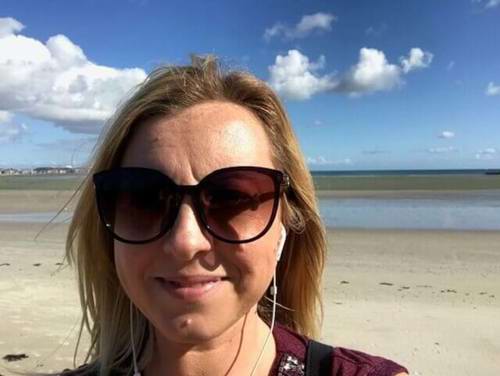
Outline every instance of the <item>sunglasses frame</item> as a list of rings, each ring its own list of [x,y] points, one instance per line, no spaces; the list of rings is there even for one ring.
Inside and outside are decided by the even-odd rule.
[[[100,219],[106,229],[111,235],[115,239],[127,244],[144,244],[152,242],[164,236],[172,228],[173,224],[167,221],[157,235],[145,240],[128,240],[114,233],[111,223],[106,223],[104,211],[99,198],[99,193],[106,180],[118,174],[122,174],[128,171],[132,171],[136,172],[145,170],[149,173],[157,174],[157,179],[165,181],[165,186],[169,186],[174,188],[176,201],[174,222],[178,215],[180,205],[184,199],[185,195],[190,195],[193,201],[196,214],[205,229],[215,238],[224,242],[234,244],[240,244],[254,241],[265,235],[272,225],[276,216],[280,198],[283,193],[290,187],[290,180],[288,175],[281,171],[269,168],[253,166],[234,166],[216,170],[207,175],[195,185],[178,185],[169,177],[163,173],[155,169],[140,167],[119,167],[99,172],[93,175],[96,203]],[[202,206],[200,198],[202,189],[204,184],[215,176],[233,171],[251,171],[265,174],[271,177],[274,185],[273,208],[267,224],[261,232],[252,238],[241,240],[228,239],[216,233],[209,225]],[[163,216],[166,217],[167,213]]]

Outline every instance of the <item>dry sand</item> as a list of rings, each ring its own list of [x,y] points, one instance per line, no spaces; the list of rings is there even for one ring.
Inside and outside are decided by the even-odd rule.
[[[469,375],[500,376],[500,232],[481,232],[366,230],[328,230],[330,252],[325,273],[325,315],[322,339],[337,346],[349,347],[391,358],[408,367],[414,376]],[[68,268],[61,269],[64,247],[65,224],[51,226],[34,239],[42,224],[0,222],[0,375],[13,374],[4,367],[19,371],[57,371],[71,366],[80,315],[74,272]],[[0,191],[0,213],[54,211],[70,196],[66,193],[26,191],[21,193]],[[1,358],[8,354],[27,354],[27,358],[12,363]]]
[[[329,231],[330,255],[326,271],[325,290],[326,303],[323,337],[336,345],[358,348],[370,353],[381,354],[399,361],[410,369],[412,375],[500,375],[500,232],[404,231]]]

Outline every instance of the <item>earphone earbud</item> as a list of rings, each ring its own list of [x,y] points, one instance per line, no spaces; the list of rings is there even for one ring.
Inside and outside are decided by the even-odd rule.
[[[276,255],[276,260],[279,261],[281,257],[286,239],[287,234],[285,228],[282,224],[281,228],[281,232],[280,239],[278,243]]]

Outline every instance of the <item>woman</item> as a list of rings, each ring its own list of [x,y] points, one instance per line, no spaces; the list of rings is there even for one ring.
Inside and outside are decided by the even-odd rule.
[[[341,348],[311,351],[307,337],[318,335],[318,310],[321,306],[320,283],[326,249],[324,234],[316,206],[313,184],[289,121],[277,97],[267,85],[246,72],[222,72],[214,58],[195,58],[190,66],[161,68],[155,71],[118,110],[97,153],[88,178],[84,183],[68,234],[67,254],[78,270],[84,325],[90,330],[91,342],[86,365],[70,373],[102,375],[140,374],[144,376],[167,375],[298,375],[311,374],[313,367],[324,367],[322,375],[405,375],[406,370],[391,361]],[[307,356],[312,365],[306,368]]]

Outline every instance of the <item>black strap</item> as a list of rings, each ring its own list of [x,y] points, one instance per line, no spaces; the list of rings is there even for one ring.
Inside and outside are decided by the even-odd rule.
[[[310,339],[307,352],[306,361],[305,376],[331,376],[333,367],[333,355],[332,353],[334,349],[333,347]]]

